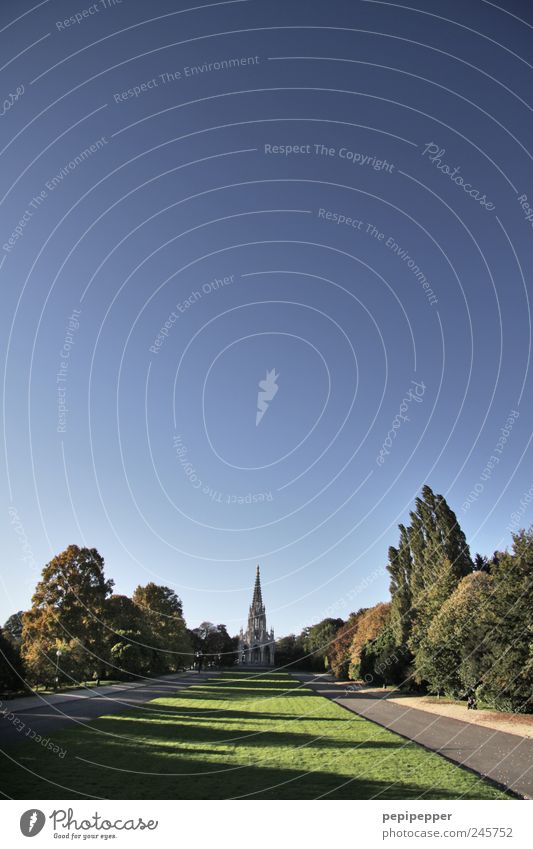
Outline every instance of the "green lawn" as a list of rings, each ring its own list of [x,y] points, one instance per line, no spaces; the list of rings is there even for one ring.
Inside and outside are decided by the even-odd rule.
[[[159,698],[139,708],[97,719],[88,726],[52,734],[50,738],[68,752],[63,759],[33,742],[6,750],[18,765],[3,759],[3,791],[11,797],[43,799],[96,797],[103,798],[224,799],[237,797],[297,799],[331,798],[444,799],[507,799],[499,789],[474,775],[327,700],[284,673],[227,673],[181,692],[174,698]]]

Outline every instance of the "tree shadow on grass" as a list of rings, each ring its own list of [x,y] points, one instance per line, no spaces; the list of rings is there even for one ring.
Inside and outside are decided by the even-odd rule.
[[[177,698],[189,699],[193,698],[205,700],[216,699],[224,699],[229,700],[233,699],[244,700],[242,699],[282,698],[315,697],[316,695],[312,690],[284,688],[280,687],[251,687],[242,685],[238,687],[226,686],[215,686],[207,685],[205,689],[198,687],[192,687],[176,695]]]
[[[18,765],[9,764],[9,778],[4,771],[2,790],[10,797],[16,799],[73,799],[91,796],[107,799],[232,799],[236,798],[296,800],[315,799],[326,794],[328,799],[370,799],[377,796],[381,799],[423,799],[486,798],[488,793],[479,793],[474,783],[470,791],[453,791],[443,788],[426,786],[410,782],[393,783],[387,780],[371,780],[323,770],[309,772],[272,765],[236,765],[225,759],[210,763],[190,756],[170,757],[164,752],[152,758],[150,774],[143,772],[141,764],[135,762],[133,755],[129,770],[125,763],[120,763],[118,769],[81,759],[70,752],[58,767],[56,758],[49,752],[36,763],[25,765],[39,774],[29,773]],[[100,751],[93,754],[93,762],[104,753]],[[113,753],[106,747],[108,757]]]
[[[326,732],[327,727],[322,725],[317,734],[313,731],[306,733],[288,730],[282,725],[283,720],[277,720],[278,728],[260,727],[252,728],[244,726],[227,728],[194,722],[194,717],[188,717],[188,722],[181,722],[170,712],[164,720],[162,715],[152,720],[135,716],[103,717],[94,725],[94,732],[102,731],[130,740],[135,737],[141,738],[145,744],[162,745],[201,745],[222,746],[226,745],[265,748],[276,748],[281,747],[294,749],[305,747],[324,749],[393,749],[404,750],[408,747],[419,748],[413,743],[407,743],[402,739],[391,734],[388,740],[376,740],[338,739],[338,721],[332,720],[335,725],[329,737]],[[346,721],[346,730],[350,731],[350,723]],[[217,754],[214,747],[211,753]]]
[[[171,705],[154,705],[152,711],[135,714],[140,717],[148,715],[155,718],[159,717],[167,719],[171,717],[178,721],[216,721],[220,722],[244,720],[253,721],[273,721],[277,720],[291,722],[297,721],[302,722],[316,722],[343,723],[352,722],[352,718],[348,715],[339,717],[329,716],[316,716],[312,714],[304,713],[300,714],[263,711],[241,710],[232,709],[225,706],[213,707],[188,706],[179,704],[175,706]],[[354,713],[353,722],[366,722],[363,718]]]

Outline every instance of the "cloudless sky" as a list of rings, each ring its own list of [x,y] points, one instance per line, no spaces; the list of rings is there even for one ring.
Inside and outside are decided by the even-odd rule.
[[[387,553],[424,482],[448,498],[473,549],[488,554],[511,543],[510,524],[530,525],[533,514],[523,496],[532,486],[529,280],[532,272],[533,201],[532,120],[532,10],[528,2],[432,1],[408,5],[352,0],[245,0],[217,3],[124,0],[120,3],[46,2],[36,5],[4,0],[0,12],[4,103],[1,127],[1,321],[4,393],[1,620],[28,605],[42,566],[71,542],[98,548],[119,593],[151,580],[173,587],[183,600],[186,623],[224,622],[233,634],[245,623],[257,562],[261,567],[268,622],[280,636],[331,615],[340,616],[388,597]],[[274,368],[278,390],[256,426],[259,385]]]

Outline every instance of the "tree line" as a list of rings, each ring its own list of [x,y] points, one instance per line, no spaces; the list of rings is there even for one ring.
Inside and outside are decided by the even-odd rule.
[[[181,600],[171,588],[151,582],[136,588],[131,597],[113,594],[114,581],[105,578],[104,560],[97,550],[71,545],[45,566],[32,598],[31,609],[11,615],[0,632],[0,688],[3,693],[20,691],[28,684],[49,686],[71,684],[103,679],[119,679],[166,674],[190,667],[200,652],[208,663],[222,664],[237,650],[236,638],[229,637],[225,626],[205,622],[198,628],[190,630],[186,627]]]
[[[442,495],[436,495],[429,486],[424,486],[406,525],[400,524],[398,545],[389,547],[387,567],[390,577],[390,600],[351,613],[347,620],[327,618],[296,635],[290,635],[278,641],[277,658],[280,665],[296,665],[316,670],[331,670],[337,678],[355,680],[371,685],[395,685],[454,698],[471,696],[496,709],[531,712],[533,687],[533,527],[514,534],[511,551],[496,551],[490,558],[478,554],[472,559],[465,536],[454,513]]]
[[[533,527],[514,534],[511,551],[495,551],[492,556],[471,555],[464,533],[446,499],[425,486],[406,525],[400,524],[398,544],[389,548],[386,567],[390,576],[390,600],[351,613],[346,620],[332,617],[276,641],[276,666],[331,671],[336,677],[377,685],[395,685],[455,698],[473,694],[486,704],[505,710],[530,711],[533,680]],[[190,667],[200,652],[208,663],[227,666],[235,663],[238,639],[229,635],[225,626],[206,622],[192,631],[186,627],[181,600],[171,588],[151,583],[136,588],[131,597],[113,594],[114,582],[105,578],[104,561],[97,550],[72,545],[45,565],[28,611],[13,614],[0,631],[0,692],[20,691],[25,683],[48,685],[159,675]]]

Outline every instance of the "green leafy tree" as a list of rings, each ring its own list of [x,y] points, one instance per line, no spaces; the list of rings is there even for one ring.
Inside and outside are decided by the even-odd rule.
[[[461,579],[472,572],[474,568],[465,536],[454,513],[442,495],[436,495],[427,484],[422,490],[421,497],[416,499],[415,510],[410,513],[410,524],[407,528],[400,524],[400,542],[398,548],[390,547],[388,569],[391,576],[391,625],[397,646],[407,645],[414,658],[414,673],[416,681],[421,682],[423,678],[418,652],[434,617],[455,589]]]
[[[390,583],[391,603],[391,627],[395,642],[399,645],[404,645],[409,635],[412,622],[412,581],[413,559],[410,548],[408,531],[402,523],[399,527],[400,531],[400,541],[397,549],[391,546],[389,550],[389,561],[387,567],[391,577]]]
[[[304,651],[309,657],[310,667],[322,671],[329,666],[329,661],[328,657],[332,643],[337,632],[344,623],[342,619],[329,617],[316,624],[306,629],[303,639]]]
[[[497,707],[530,712],[532,708],[533,678],[531,672],[531,612],[533,608],[533,525],[528,531],[522,530],[513,536],[513,547],[511,552],[499,553],[491,564],[491,574],[493,582],[493,593],[490,611],[489,637],[486,655],[487,666],[479,694]]]
[[[6,621],[3,627],[4,636],[11,641],[14,646],[20,646],[22,641],[22,621],[23,611],[19,611],[11,615]]]
[[[175,671],[191,663],[193,649],[183,616],[181,600],[171,588],[150,582],[145,586],[138,586],[135,590],[133,596],[133,602],[140,608],[152,636],[154,651],[154,672]]]
[[[401,684],[410,680],[409,662],[412,657],[405,644],[401,645],[397,643],[390,618],[383,626],[375,638],[365,643],[361,650],[359,664],[359,675],[366,683],[378,685]]]
[[[112,595],[106,602],[106,638],[111,668],[110,672],[115,676],[142,676],[150,674],[153,665],[157,667],[159,658],[158,651],[159,642],[154,647],[154,640],[158,636],[151,633],[150,624],[143,610],[128,597],[123,595]],[[157,660],[154,665],[154,652]]]
[[[2,629],[0,629],[0,698],[25,689],[25,672],[19,649],[6,635]]]
[[[285,667],[289,667],[288,672],[292,668],[298,668],[301,664],[305,654],[305,650],[303,644],[303,639],[301,635],[290,634],[281,638],[276,641],[275,653],[276,665],[278,668]]]
[[[488,656],[493,585],[491,577],[486,572],[476,571],[462,580],[434,617],[425,636],[421,641],[417,658],[419,675],[427,682],[430,692],[456,697],[464,696],[467,691],[473,690],[482,682],[487,665]]]
[[[113,643],[110,648],[111,661],[116,670],[116,674],[121,676],[128,675],[133,677],[149,675],[152,670],[154,655],[154,650],[148,647],[144,642],[146,636],[142,631],[129,629],[118,629],[115,633]]]
[[[234,662],[238,643],[238,639],[230,637],[224,624],[219,624],[206,635],[204,646],[204,654],[208,663],[213,663],[218,666],[231,666]]]
[[[214,664],[218,666],[232,666],[235,662],[238,646],[238,637],[232,637],[228,634],[225,624],[216,625],[207,621],[203,621],[199,627],[190,632],[192,640],[193,651],[202,653],[204,657],[204,662],[210,664]]]

